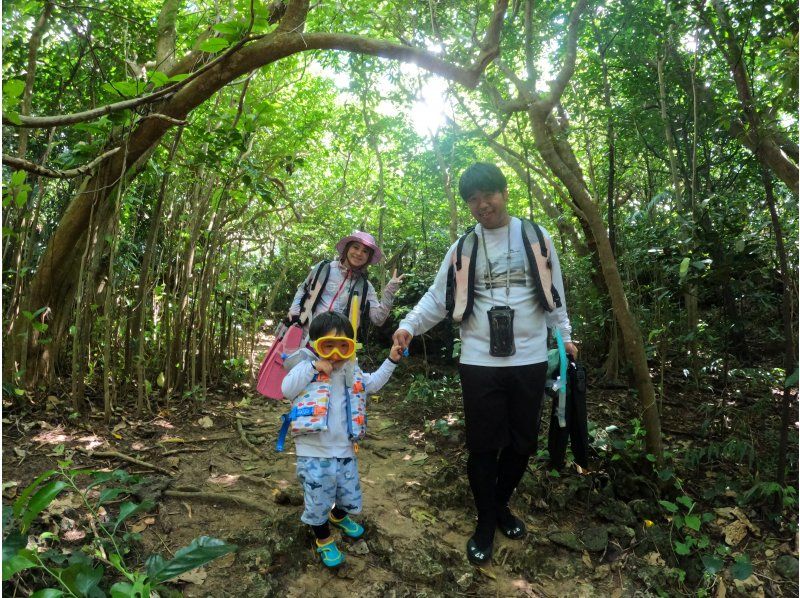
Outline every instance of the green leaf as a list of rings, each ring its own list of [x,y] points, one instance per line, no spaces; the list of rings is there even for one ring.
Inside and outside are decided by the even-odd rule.
[[[239,35],[244,29],[244,23],[241,21],[229,21],[225,22],[222,22],[215,25],[211,28],[222,35],[233,36]]]
[[[156,71],[150,74],[150,81],[155,88],[161,87],[169,81],[169,77],[164,73],[160,71]]]
[[[221,38],[210,38],[201,43],[198,47],[200,51],[211,53],[215,53],[219,52],[224,49],[230,45],[228,40]]]
[[[663,500],[658,500],[659,504],[663,507],[669,512],[672,513],[676,513],[678,510],[678,506],[673,503],[669,501]]]
[[[655,455],[651,454],[647,453],[649,454],[646,454],[646,459],[651,462],[656,462],[656,460],[657,460]]]
[[[684,543],[677,541],[674,544],[676,554],[683,556],[689,555],[691,552],[691,547],[689,542]]]
[[[59,598],[65,595],[64,594],[63,591],[55,588],[45,588],[37,591],[31,595],[31,598]]]
[[[28,198],[28,191],[22,188],[15,196],[14,200],[17,207],[20,208],[24,206],[27,202]]]
[[[685,516],[685,526],[695,531],[699,531],[701,526],[701,520],[700,516],[690,514]]]
[[[682,282],[688,272],[689,267],[691,261],[689,257],[684,257],[680,264],[679,271],[679,277]]]
[[[666,481],[670,479],[674,476],[674,473],[672,469],[666,469],[659,471],[658,475],[659,477],[662,481]]]
[[[9,580],[13,575],[22,570],[38,567],[39,565],[33,552],[25,549],[19,549],[10,558],[6,559],[6,548],[5,544],[9,540],[5,539],[3,544],[2,579],[4,582]]]
[[[794,387],[798,385],[798,378],[800,374],[800,370],[797,368],[795,368],[794,372],[789,376],[785,379],[784,388],[789,388]]]
[[[122,488],[118,488],[114,487],[105,489],[100,493],[97,504],[99,506],[117,498],[120,494],[124,494],[129,493],[127,489]]]
[[[177,551],[174,558],[167,562],[159,555],[154,555],[149,558],[146,563],[148,577],[151,583],[158,584],[175,577],[185,572],[201,566],[221,556],[237,550],[237,546],[228,544],[221,540],[205,536],[201,536],[193,541],[187,546]]]
[[[14,124],[18,125],[22,125],[22,122],[18,112],[12,111],[5,112],[4,110],[3,115],[4,117]]]
[[[702,555],[701,558],[706,571],[712,575],[714,575],[723,568],[723,560],[713,555]]]
[[[30,524],[67,486],[66,482],[60,480],[51,482],[40,489],[35,493],[26,507],[21,519],[21,531],[24,533],[28,528]]]
[[[170,82],[179,82],[184,80],[189,77],[192,73],[183,73],[181,74],[177,74],[172,76],[167,80]]]
[[[19,518],[31,494],[47,479],[57,472],[54,470],[48,470],[41,474],[29,485],[22,492],[14,503],[13,508],[14,517]]]
[[[27,172],[20,170],[14,172],[11,177],[11,185],[17,187],[23,184],[26,178]]]
[[[110,587],[111,598],[137,598],[134,592],[133,585],[127,582],[119,582]]]
[[[83,562],[79,562],[72,564],[61,572],[60,577],[62,581],[71,591],[80,596],[85,596],[89,594],[93,588],[97,587],[103,575],[104,569],[102,566],[92,567],[90,560]]]
[[[17,79],[10,79],[3,83],[2,91],[3,95],[9,98],[17,98],[24,92],[25,84],[23,80]]]
[[[116,82],[112,82],[106,83],[101,86],[102,89],[108,92],[116,95],[120,94],[127,97],[134,97],[140,94],[144,88],[144,82],[120,81]]]
[[[735,563],[730,568],[731,573],[736,580],[745,580],[752,574],[753,570],[752,564],[748,555],[744,554],[735,559]]]
[[[126,502],[121,505],[119,515],[113,527],[113,532],[116,532],[120,524],[122,523],[131,516],[137,513],[149,510],[154,506],[154,502],[150,500],[146,500],[139,504],[132,502]]]
[[[695,504],[692,500],[692,499],[685,495],[680,495],[676,500],[676,501],[684,506],[688,509],[691,510]]]

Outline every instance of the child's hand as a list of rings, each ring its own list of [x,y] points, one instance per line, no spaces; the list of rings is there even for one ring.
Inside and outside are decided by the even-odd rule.
[[[398,344],[394,344],[391,349],[390,354],[390,359],[395,362],[399,362],[403,356],[404,348]]]
[[[333,369],[334,364],[330,361],[325,359],[320,359],[312,364],[315,369],[319,372],[328,375],[330,375]]]

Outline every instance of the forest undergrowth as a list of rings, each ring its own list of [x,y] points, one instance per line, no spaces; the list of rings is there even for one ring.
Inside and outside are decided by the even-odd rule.
[[[562,472],[548,471],[545,450],[539,451],[513,500],[512,508],[524,518],[530,532],[520,543],[497,536],[492,567],[470,567],[463,550],[475,518],[466,478],[458,379],[453,367],[434,368],[413,357],[385,390],[372,399],[369,434],[359,453],[365,501],[366,540],[344,543],[348,562],[335,573],[322,569],[313,550],[311,532],[299,520],[303,496],[295,479],[292,446],[282,455],[274,451],[279,416],[287,405],[262,398],[245,386],[216,389],[205,403],[159,407],[156,415],[139,419],[121,416],[113,427],[104,427],[100,411],[79,420],[61,417],[63,399],[53,394],[24,408],[6,406],[3,423],[4,537],[15,526],[11,505],[34,503],[41,492],[25,495],[25,490],[41,473],[53,470],[49,500],[24,528],[28,554],[9,560],[4,547],[4,590],[21,597],[48,587],[55,593],[36,596],[127,596],[137,582],[163,596],[488,596],[632,596],[636,595],[785,596],[797,594],[796,495],[760,480],[761,457],[771,440],[758,423],[764,409],[740,387],[735,423],[729,406],[719,419],[721,398],[693,389],[690,381],[669,378],[662,405],[668,461],[657,469],[643,448],[643,432],[631,409],[636,401],[627,390],[590,387],[588,399],[593,451],[589,471],[570,465]],[[546,444],[546,416],[539,445]]]

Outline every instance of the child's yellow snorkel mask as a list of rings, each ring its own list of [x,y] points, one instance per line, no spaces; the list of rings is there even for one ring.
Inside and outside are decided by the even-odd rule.
[[[315,340],[311,344],[313,349],[321,358],[333,361],[342,361],[350,359],[361,345],[357,342],[356,338],[352,338],[345,336],[334,336],[325,336]],[[359,322],[358,316],[360,308],[360,299],[357,294],[352,298],[351,305],[350,320],[356,336]]]
[[[325,336],[312,341],[312,346],[315,351],[321,358],[333,361],[345,360],[349,359],[355,354],[356,348],[356,343],[354,339],[344,336]]]

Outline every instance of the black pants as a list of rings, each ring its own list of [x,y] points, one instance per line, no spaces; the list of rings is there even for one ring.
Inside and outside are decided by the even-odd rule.
[[[491,367],[461,365],[460,370],[465,414],[466,442],[469,452],[467,472],[478,515],[478,524],[473,538],[480,548],[485,548],[491,544],[496,524],[510,525],[514,521],[507,504],[523,475],[530,455],[536,453],[547,362],[525,366]]]
[[[460,372],[464,406],[467,449],[471,452],[497,451],[510,445],[518,454],[533,455],[537,448],[547,362],[529,365],[505,367],[490,367],[461,364],[459,368]]]

